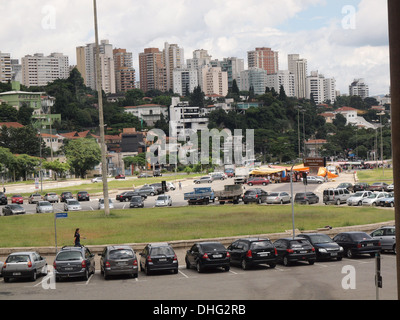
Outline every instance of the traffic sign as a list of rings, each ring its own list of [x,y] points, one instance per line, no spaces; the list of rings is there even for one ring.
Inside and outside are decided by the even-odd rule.
[[[57,213],[55,214],[55,218],[68,218],[68,214],[67,212],[63,212],[61,213]]]

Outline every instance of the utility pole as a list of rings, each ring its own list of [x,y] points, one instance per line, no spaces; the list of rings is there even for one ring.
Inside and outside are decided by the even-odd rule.
[[[400,191],[399,187],[400,183],[400,144],[394,142],[399,141],[400,137],[400,62],[398,58],[400,54],[400,1],[396,0],[388,0],[389,39],[390,57],[391,96],[391,125],[393,155],[393,174],[394,184],[398,186],[394,189],[395,197],[395,226],[397,239],[400,239]],[[397,286],[398,300],[400,300],[400,255],[396,254],[397,276]],[[399,252],[400,245],[397,240],[396,245],[397,252]]]
[[[100,55],[99,40],[98,33],[97,10],[97,5],[96,0],[93,0],[94,10],[95,39],[96,45],[96,77],[98,96],[99,119],[100,125],[101,154],[102,170],[103,187],[104,203],[104,207],[105,215],[109,216],[110,212],[109,203],[108,184],[107,177],[107,165],[106,152],[104,126],[103,104],[102,97],[102,87],[101,74]]]

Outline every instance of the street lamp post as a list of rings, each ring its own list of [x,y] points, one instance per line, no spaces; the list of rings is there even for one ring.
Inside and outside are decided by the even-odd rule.
[[[376,115],[379,115],[380,119],[381,133],[381,153],[382,169],[382,174],[384,178],[384,167],[383,150],[383,128],[382,119],[382,115],[386,115],[385,114],[384,112],[381,112]]]

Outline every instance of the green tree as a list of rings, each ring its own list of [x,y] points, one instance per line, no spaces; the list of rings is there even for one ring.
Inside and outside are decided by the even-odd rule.
[[[62,163],[58,160],[60,159],[57,159],[53,161],[45,161],[42,163],[42,167],[45,169],[54,171],[55,173],[56,171],[56,176],[60,177],[64,175],[69,169],[70,171],[70,165],[67,163]]]

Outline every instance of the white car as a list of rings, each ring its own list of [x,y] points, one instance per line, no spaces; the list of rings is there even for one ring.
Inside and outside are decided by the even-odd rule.
[[[38,201],[37,204],[36,209],[36,213],[50,213],[54,212],[54,209],[52,204],[48,201]]]
[[[64,204],[64,211],[78,211],[82,209],[80,204],[78,200],[72,199],[67,199],[65,203]]]
[[[384,192],[375,192],[370,195],[362,200],[362,205],[365,206],[375,206],[377,205],[379,200],[382,198],[388,197],[388,193]]]
[[[156,200],[155,202],[155,206],[157,207],[166,206],[172,206],[172,200],[171,196],[167,195],[159,195]]]
[[[102,183],[103,182],[103,178],[101,177],[96,177],[92,179],[91,182],[94,183],[98,183],[96,182]]]
[[[100,198],[102,199],[99,199],[98,205],[98,209],[100,210],[104,209],[104,198]],[[113,205],[112,199],[109,198],[109,208],[112,209],[114,208],[114,203]]]
[[[174,191],[176,189],[175,185],[171,182],[166,182],[168,190],[170,190]]]
[[[352,206],[361,206],[362,204],[363,199],[367,197],[373,193],[370,191],[358,191],[350,196],[347,200],[347,205]]]

